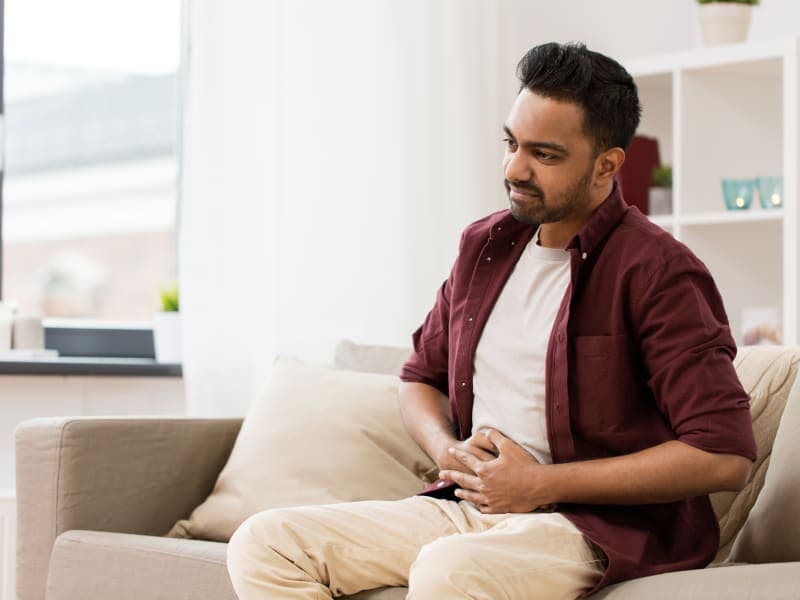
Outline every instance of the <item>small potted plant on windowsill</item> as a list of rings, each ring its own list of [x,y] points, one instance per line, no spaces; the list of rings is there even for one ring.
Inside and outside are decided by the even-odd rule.
[[[759,0],[698,0],[698,14],[701,34],[704,45],[708,46],[741,42],[746,40],[751,17],[752,6],[759,4]]]
[[[182,363],[181,329],[178,288],[176,284],[160,291],[162,311],[155,315],[153,321],[153,328],[155,355],[157,361],[163,363]]]
[[[649,215],[668,214],[672,213],[672,168],[668,165],[662,165],[653,169],[652,178],[652,184],[649,190],[648,207]]]

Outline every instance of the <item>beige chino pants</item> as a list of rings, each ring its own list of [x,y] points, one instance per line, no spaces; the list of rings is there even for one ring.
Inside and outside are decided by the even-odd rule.
[[[467,501],[457,502],[418,496],[398,501],[372,501],[268,510],[252,516],[240,526],[228,544],[228,569],[239,600],[293,599],[320,600],[385,586],[409,586],[408,599],[420,600],[478,599],[485,600],[517,599],[521,600],[575,598],[598,582],[605,568],[604,556],[572,523],[557,513],[483,514]]]

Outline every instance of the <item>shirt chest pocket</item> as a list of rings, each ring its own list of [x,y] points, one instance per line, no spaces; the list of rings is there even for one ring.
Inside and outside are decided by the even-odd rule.
[[[589,439],[625,432],[636,419],[639,407],[639,380],[637,376],[636,365],[628,338],[624,335],[605,336],[579,336],[574,338],[573,350],[569,373],[571,416],[576,433]]]

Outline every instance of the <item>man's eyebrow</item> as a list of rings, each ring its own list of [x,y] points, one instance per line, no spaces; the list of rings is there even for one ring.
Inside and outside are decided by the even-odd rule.
[[[554,142],[538,141],[534,142],[526,142],[520,145],[528,149],[539,149],[544,148],[556,151],[564,154],[568,154],[568,150],[563,146]],[[508,126],[504,124],[503,129],[507,135],[516,141],[516,139]]]

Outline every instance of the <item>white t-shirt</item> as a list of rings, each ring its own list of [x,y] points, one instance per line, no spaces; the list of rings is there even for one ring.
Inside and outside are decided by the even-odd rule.
[[[565,250],[538,246],[538,230],[521,255],[495,304],[478,343],[474,363],[473,389],[474,393],[473,418],[473,433],[484,427],[494,428],[524,447],[541,463],[552,463],[548,440],[545,407],[545,374],[547,346],[557,312],[570,281],[570,254]]]

